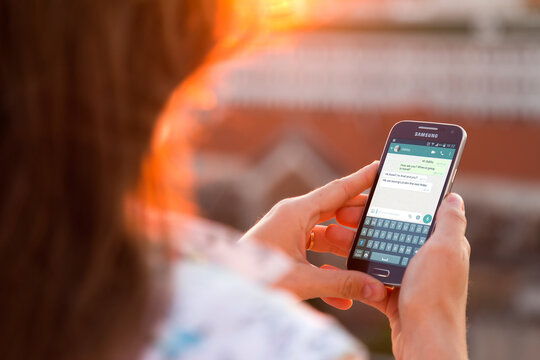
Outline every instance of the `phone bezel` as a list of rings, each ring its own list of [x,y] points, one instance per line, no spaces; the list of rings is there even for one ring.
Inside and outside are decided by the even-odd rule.
[[[377,184],[385,161],[388,150],[393,138],[408,140],[424,140],[425,138],[415,136],[415,132],[419,131],[438,134],[436,142],[448,143],[456,145],[456,151],[445,180],[445,183],[437,204],[436,211],[437,211],[444,197],[450,191],[464,147],[467,136],[466,131],[461,127],[454,124],[450,124],[427,122],[421,122],[407,120],[396,123],[391,129],[387,138],[385,146],[382,153],[379,167],[374,180],[374,185],[371,189],[348,256],[347,261],[347,268],[350,270],[358,270],[373,275],[374,270],[389,270],[389,275],[385,278],[374,276],[388,286],[400,286],[402,279],[407,267],[403,267],[360,259],[353,258],[354,251],[359,239],[360,230],[363,225]],[[433,221],[427,235],[428,240],[435,227],[435,221]],[[435,128],[438,130],[431,130],[428,128]]]

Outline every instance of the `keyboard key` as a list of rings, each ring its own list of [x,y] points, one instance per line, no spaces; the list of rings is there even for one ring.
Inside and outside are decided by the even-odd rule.
[[[366,251],[368,250],[364,251],[362,258],[367,260],[369,257],[370,251]]]
[[[367,235],[367,231],[368,231],[367,227],[364,226],[361,231],[361,236],[365,236]]]
[[[392,240],[394,241],[398,241],[399,239],[399,235],[401,235],[397,232],[394,232]]]
[[[380,230],[375,230],[373,236],[375,238],[379,238],[380,236]]]
[[[378,227],[382,227],[383,225],[383,219],[378,219],[377,224]]]
[[[403,224],[401,221],[398,221],[396,225],[396,230],[400,230],[398,231],[402,230]]]
[[[386,247],[386,251],[389,252],[391,251],[392,247],[392,243],[387,243]]]
[[[417,225],[416,232],[417,233],[421,234],[423,232],[423,228],[425,228],[421,225]]]
[[[374,229],[369,229],[367,233],[368,238],[369,237],[373,237]]]
[[[429,225],[425,225],[423,228],[422,234],[428,234],[429,229]]]
[[[374,251],[371,255],[371,260],[381,262],[393,264],[399,264],[401,259],[401,257],[399,256],[391,255],[375,252]]]
[[[388,220],[384,220],[383,226],[384,228],[388,228],[390,224],[390,221]]]
[[[401,235],[400,233],[399,240],[400,242],[404,242],[405,241],[405,237],[406,235],[402,233]]]
[[[416,224],[410,224],[409,229],[410,232],[415,232],[416,228]]]
[[[381,239],[386,239],[386,231],[382,230],[384,231],[381,231],[380,236]]]
[[[358,246],[364,246],[365,242],[365,239],[359,239],[358,244]]]
[[[401,263],[402,266],[406,266],[408,264],[408,260],[409,260],[407,257],[403,257]]]
[[[373,240],[368,240],[367,245],[366,247],[369,248],[371,248],[373,244]]]
[[[416,254],[419,250],[419,248],[415,248],[414,250],[414,254]]]
[[[418,244],[419,236],[413,236],[412,243],[413,244]]]
[[[400,245],[399,248],[398,252],[401,254],[403,254],[405,250],[405,246],[404,245]]]
[[[394,244],[392,248],[392,252],[397,253],[398,249],[399,249],[399,245],[398,244]]]
[[[367,216],[365,220],[365,225],[370,225],[372,218],[368,216]]]
[[[391,221],[390,224],[390,229],[395,229],[396,227],[396,221]]]
[[[362,258],[363,252],[363,250],[357,249],[356,248],[353,256],[353,257],[358,258]]]
[[[412,247],[408,246],[407,245],[405,252],[406,255],[410,255],[412,250]]]
[[[426,237],[420,237],[418,243],[419,245],[423,245],[425,243]]]
[[[392,240],[393,234],[391,231],[388,231],[386,236],[386,240]]]
[[[409,229],[409,223],[404,223],[403,226],[403,231],[408,231]]]
[[[386,243],[382,241],[381,241],[379,246],[379,250],[385,250],[386,248]]]
[[[412,239],[412,235],[406,235],[406,239],[405,242],[407,243],[411,243]]]
[[[373,249],[378,249],[378,247],[380,242],[378,241],[374,241]]]

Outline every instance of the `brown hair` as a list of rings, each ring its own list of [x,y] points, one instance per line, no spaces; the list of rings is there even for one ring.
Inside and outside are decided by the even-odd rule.
[[[172,89],[201,63],[216,40],[215,27],[217,0],[81,0],[35,1],[8,0],[0,3],[0,85],[0,195],[0,351],[3,359],[90,359],[131,358],[140,351],[152,321],[151,308],[154,283],[147,260],[145,243],[128,232],[123,219],[123,207],[125,194],[135,186],[156,118]]]

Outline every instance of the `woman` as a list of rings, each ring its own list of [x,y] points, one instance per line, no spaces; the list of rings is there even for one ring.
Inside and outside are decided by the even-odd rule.
[[[462,200],[456,195],[449,196],[439,209],[437,231],[410,263],[400,291],[387,291],[381,283],[363,273],[311,267],[305,260],[306,241],[314,230],[313,250],[344,255],[353,237],[349,231],[336,226],[325,228],[315,224],[335,216],[342,225],[356,226],[365,199],[360,193],[371,185],[378,164],[371,164],[356,173],[306,195],[279,203],[245,235],[243,243],[266,249],[265,254],[283,264],[283,273],[275,273],[268,286],[257,285],[235,274],[212,270],[212,265],[198,265],[185,256],[178,261],[167,248],[148,241],[137,228],[143,227],[125,204],[137,187],[143,158],[147,151],[155,122],[173,88],[204,63],[204,59],[233,31],[236,16],[248,4],[214,0],[121,0],[58,0],[54,2],[7,0],[1,4],[1,136],[0,281],[4,290],[0,300],[0,345],[3,359],[105,359],[226,357],[231,358],[270,358],[277,353],[287,358],[323,358],[362,357],[361,349],[337,326],[310,313],[274,288],[281,288],[301,299],[321,297],[338,308],[349,308],[351,299],[363,301],[385,313],[390,320],[394,355],[400,359],[413,358],[466,359],[465,325],[469,248],[464,236],[465,224]],[[235,331],[228,331],[223,318],[208,316],[220,297],[229,302],[219,312],[226,314]],[[177,326],[191,323],[207,330],[203,339]],[[258,316],[246,318],[239,303]],[[189,233],[183,233],[181,243],[188,243]],[[221,338],[210,330],[219,327]],[[236,290],[226,299],[228,289]],[[255,256],[261,249],[247,252]],[[207,311],[194,315],[201,307]],[[255,333],[269,335],[246,337]]]

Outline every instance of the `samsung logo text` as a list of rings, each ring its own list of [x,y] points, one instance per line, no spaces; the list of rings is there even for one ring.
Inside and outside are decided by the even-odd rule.
[[[438,138],[438,134],[436,133],[417,132],[416,133],[415,131],[415,136],[419,137],[434,138]]]

